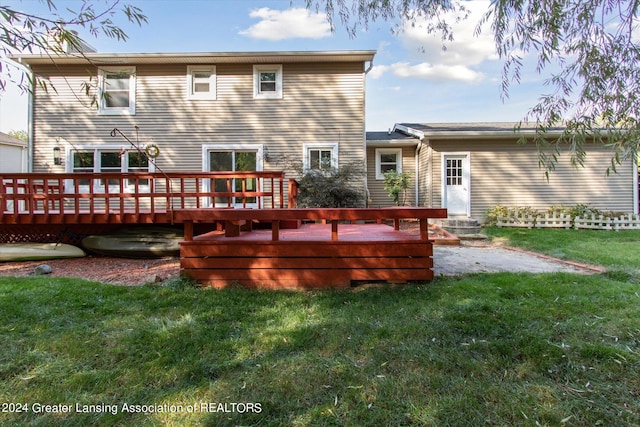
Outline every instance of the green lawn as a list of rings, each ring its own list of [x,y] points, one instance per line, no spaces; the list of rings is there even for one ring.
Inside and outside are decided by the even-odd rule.
[[[603,266],[612,271],[620,271],[636,275],[640,274],[640,231],[573,230],[557,229],[532,229],[487,227],[483,231],[497,242],[547,254],[558,258]]]
[[[307,425],[435,426],[488,425],[637,425],[640,419],[640,290],[636,281],[604,276],[503,274],[438,279],[429,285],[317,292],[272,292],[237,289],[214,291],[183,287],[120,287],[69,279],[37,278],[0,278],[0,425],[212,425],[298,426]],[[70,413],[52,412],[66,408],[71,405]],[[250,403],[260,412],[248,412]]]
[[[201,290],[174,281],[173,286],[128,288],[68,279],[0,277],[0,425],[13,425],[373,425],[638,425],[640,421],[640,292],[637,275],[640,270],[640,232],[505,229],[489,228],[485,231],[497,241],[562,258],[605,266],[613,272],[595,276],[567,275],[492,274],[440,279],[426,285],[334,292],[272,292],[231,289],[223,291]]]

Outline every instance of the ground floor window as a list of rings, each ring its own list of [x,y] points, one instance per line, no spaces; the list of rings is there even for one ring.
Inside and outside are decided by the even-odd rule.
[[[305,172],[313,170],[328,172],[338,167],[338,143],[308,143],[303,145],[303,168]]]
[[[126,150],[119,148],[79,148],[71,151],[69,164],[70,168],[69,172],[76,173],[103,173],[148,172],[152,172],[149,160],[146,154],[137,150]],[[103,179],[95,181],[94,185],[97,190],[104,189],[105,185],[109,185],[109,189],[119,190],[120,184],[120,180],[116,179],[109,179],[107,184]],[[148,179],[138,181],[138,191],[150,191],[150,183]],[[135,186],[135,180],[129,179],[125,184],[127,191],[133,190]],[[89,187],[89,179],[78,181],[81,186]]]
[[[376,179],[382,180],[385,178],[384,174],[390,171],[394,171],[398,173],[402,173],[402,149],[393,149],[379,148],[375,150]]]

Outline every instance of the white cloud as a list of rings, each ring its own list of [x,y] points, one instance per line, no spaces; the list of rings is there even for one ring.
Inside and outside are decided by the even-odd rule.
[[[495,43],[489,25],[485,24],[482,31],[479,35],[475,34],[478,23],[491,4],[487,1],[463,2],[469,13],[466,19],[456,21],[456,16],[450,13],[442,17],[451,27],[453,33],[454,41],[445,41],[446,50],[442,50],[443,42],[439,34],[430,34],[427,30],[429,20],[418,20],[412,24],[404,23],[403,30],[399,36],[405,47],[419,54],[426,62],[450,65],[460,65],[467,66],[476,65],[488,60],[497,60],[498,56],[495,50]]]
[[[482,80],[485,75],[462,65],[454,65],[421,63],[414,65],[407,63],[394,63],[391,68],[396,76],[406,78],[420,78],[430,80],[448,80],[468,82],[474,82]]]
[[[395,76],[403,78],[418,78],[427,80],[442,81],[458,81],[471,83],[480,81],[484,79],[484,74],[461,65],[432,64],[426,63],[411,64],[407,62],[400,62],[389,65],[374,66],[368,75],[374,79],[381,78],[386,72],[392,72]]]
[[[286,10],[276,10],[264,7],[250,12],[250,17],[260,19],[260,21],[247,29],[239,32],[239,34],[256,39],[262,39],[274,41],[297,38],[305,38],[318,39],[331,36],[331,28],[327,20],[325,15],[318,13],[310,13],[306,8],[294,8]]]
[[[487,62],[499,59],[495,49],[495,44],[490,29],[486,28],[480,34],[476,35],[476,27],[482,16],[488,9],[490,3],[486,1],[463,2],[469,13],[466,19],[459,20],[452,14],[446,14],[443,18],[452,28],[454,40],[445,42],[443,47],[443,42],[439,34],[431,34],[427,29],[429,21],[422,19],[418,19],[412,23],[406,22],[398,37],[404,47],[412,53],[417,61],[413,64],[406,62],[398,62],[388,66],[382,65],[373,68],[370,74],[372,78],[378,78],[388,71],[393,72],[396,76],[406,78],[419,78],[438,81],[449,80],[467,82],[477,82],[484,79],[485,75],[477,69]]]
[[[385,65],[376,65],[372,67],[372,68],[367,75],[374,79],[378,79],[379,78],[390,69],[391,69],[391,66]]]

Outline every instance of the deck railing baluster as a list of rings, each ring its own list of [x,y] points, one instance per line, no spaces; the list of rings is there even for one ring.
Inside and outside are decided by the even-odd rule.
[[[92,217],[95,213],[95,198],[96,197],[93,196],[89,197],[90,210],[90,213]],[[95,185],[93,174],[89,180],[89,194],[91,195],[95,195],[94,189]]]
[[[111,213],[110,202],[110,193],[109,186],[108,177],[105,177],[104,183],[103,186],[104,190],[105,206],[105,213],[107,214]]]
[[[246,203],[247,199],[246,194],[246,179],[247,179],[246,177],[241,179],[242,184],[241,186],[243,194],[242,198],[243,202],[243,208],[246,208]],[[235,188],[234,189],[235,191]]]
[[[200,178],[196,177],[195,178],[195,190],[196,194],[199,194],[200,192]],[[202,201],[200,196],[196,196],[196,201],[195,199],[196,204],[196,208],[200,208],[201,206]]]
[[[125,209],[125,183],[127,178],[126,175],[119,180],[119,184],[120,196],[119,194],[120,202],[120,213],[124,215]]]
[[[185,190],[185,178],[180,177],[182,178],[178,179],[180,180],[180,204],[181,208],[185,209],[185,199],[184,195],[186,191]]]
[[[6,187],[4,178],[1,174],[0,177],[0,223],[3,220],[5,212],[6,211],[8,210],[8,206],[7,199],[5,195],[7,191],[6,192]]]

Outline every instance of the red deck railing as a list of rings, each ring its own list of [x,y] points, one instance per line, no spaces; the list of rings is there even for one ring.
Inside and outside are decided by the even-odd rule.
[[[284,208],[284,172],[173,172],[169,173],[28,173],[0,174],[0,224],[122,222],[151,222],[156,221],[173,222],[173,211],[177,209],[201,209],[213,207],[231,207]]]

